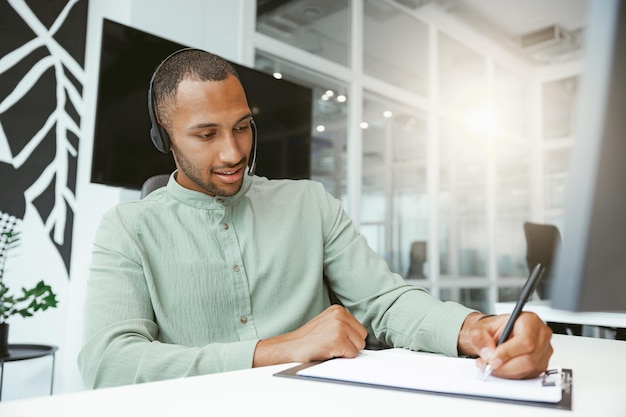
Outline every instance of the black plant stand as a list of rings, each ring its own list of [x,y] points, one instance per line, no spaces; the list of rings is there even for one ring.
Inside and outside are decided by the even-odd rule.
[[[0,356],[0,369],[1,373],[0,378],[0,402],[2,399],[2,393],[4,374],[4,364],[7,362],[26,360],[48,356],[52,356],[52,367],[50,389],[50,393],[52,396],[53,390],[55,363],[55,354],[58,348],[56,346],[44,345],[22,344],[9,344],[9,356]]]

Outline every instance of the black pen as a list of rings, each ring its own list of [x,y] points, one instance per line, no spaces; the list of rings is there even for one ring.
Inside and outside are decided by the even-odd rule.
[[[520,315],[526,303],[530,298],[537,286],[544,271],[544,269],[539,262],[534,268],[522,289],[521,293],[512,313],[511,314],[501,335],[497,343],[497,346],[507,341],[513,329],[515,322]],[[483,372],[483,380],[487,378],[492,372],[492,367],[488,363]]]

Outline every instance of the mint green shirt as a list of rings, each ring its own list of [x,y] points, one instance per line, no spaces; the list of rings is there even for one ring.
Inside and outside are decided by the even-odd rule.
[[[234,197],[213,197],[183,188],[171,177],[167,185],[139,201],[121,204],[104,215],[95,239],[86,299],[85,339],[78,361],[85,383],[90,387],[103,387],[234,370],[251,367],[256,344],[260,340],[295,330],[330,306],[326,282],[346,308],[379,340],[391,346],[457,355],[458,334],[465,317],[472,311],[458,304],[438,301],[422,289],[406,284],[402,277],[389,271],[387,263],[372,251],[343,210],[339,201],[326,192],[322,185],[312,181],[270,180],[246,175],[242,188]]]

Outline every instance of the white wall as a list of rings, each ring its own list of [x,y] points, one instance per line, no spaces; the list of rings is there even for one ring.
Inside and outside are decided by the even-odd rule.
[[[61,393],[84,389],[75,363],[82,339],[84,292],[91,254],[91,246],[101,214],[119,202],[139,197],[137,192],[90,183],[92,141],[94,128],[102,18],[107,18],[184,44],[209,50],[237,62],[249,61],[250,40],[246,35],[254,28],[242,28],[242,22],[247,21],[244,17],[254,5],[252,0],[90,0],[89,4],[85,68],[86,78],[83,94],[84,106],[81,125],[82,135],[80,140],[72,259],[69,283],[64,273],[54,273],[65,269],[49,239],[39,239],[43,227],[33,207],[27,207],[23,225],[23,239],[18,253],[7,267],[20,277],[19,285],[28,286],[43,278],[52,285],[60,301],[59,307],[27,319],[16,318],[11,320],[10,343],[54,344],[58,346],[54,393]],[[50,378],[50,358],[5,364],[3,401],[48,394]],[[25,254],[38,254],[34,258]]]

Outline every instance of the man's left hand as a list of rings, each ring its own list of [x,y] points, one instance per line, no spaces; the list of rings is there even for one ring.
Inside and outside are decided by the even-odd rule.
[[[515,322],[514,328],[508,340],[497,347],[496,344],[508,321],[509,315],[485,316],[479,313],[470,314],[466,319],[461,329],[458,345],[459,354],[477,356],[477,366],[483,370],[488,363],[492,368],[492,374],[499,377],[514,379],[522,379],[535,377],[546,370],[553,351],[550,341],[553,332],[536,314],[529,312],[523,312]]]

